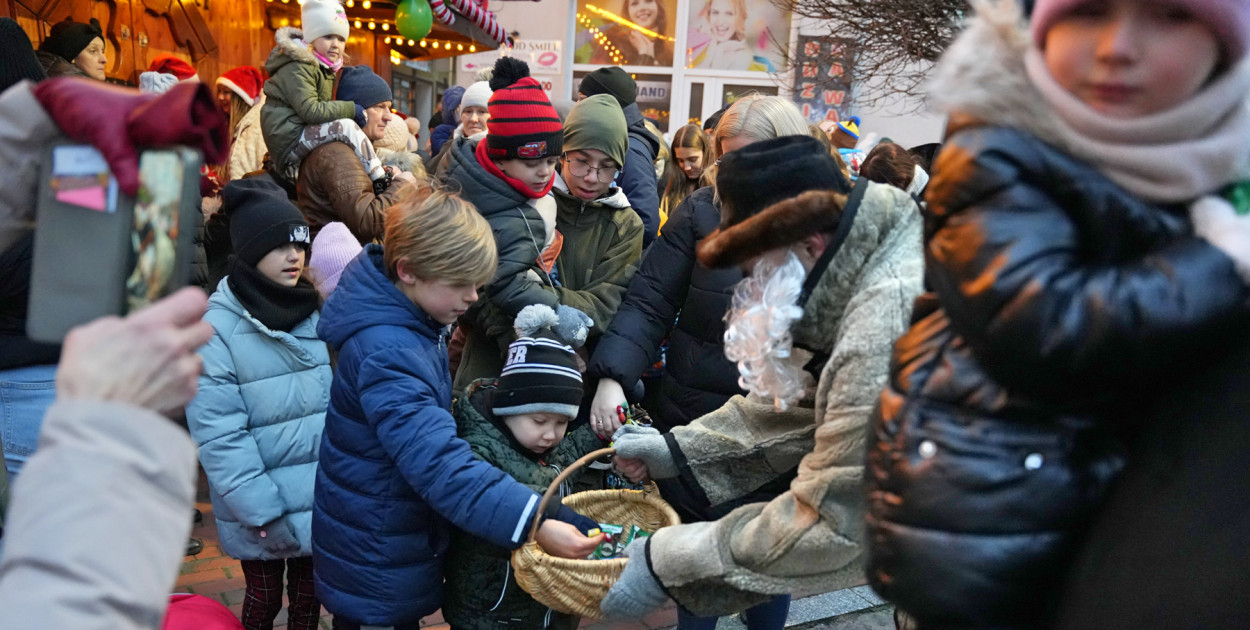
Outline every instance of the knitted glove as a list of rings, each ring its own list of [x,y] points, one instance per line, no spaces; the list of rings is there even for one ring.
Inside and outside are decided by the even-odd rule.
[[[267,552],[276,556],[286,556],[299,550],[300,544],[289,521],[286,517],[281,517],[257,529],[261,547]]]
[[[1250,215],[1238,215],[1231,204],[1221,198],[1208,196],[1200,199],[1189,208],[1195,234],[1205,239],[1232,259],[1239,274],[1245,283],[1250,284]]]
[[[631,425],[624,425],[616,432],[613,438],[617,456],[632,459],[639,459],[647,465],[649,476],[654,479],[664,479],[677,477],[679,473],[670,448],[665,438],[654,428]]]
[[[358,104],[355,105],[356,111],[354,120],[361,129],[363,129],[367,123],[367,119],[364,108]]]
[[[624,553],[630,558],[620,577],[601,602],[600,608],[606,618],[640,619],[650,612],[662,606],[668,597],[647,564],[647,551],[645,547],[649,538],[632,541]]]
[[[574,348],[580,348],[586,341],[590,327],[594,325],[593,320],[585,313],[575,308],[564,305],[559,305],[556,310],[558,321],[554,329],[557,334]]]

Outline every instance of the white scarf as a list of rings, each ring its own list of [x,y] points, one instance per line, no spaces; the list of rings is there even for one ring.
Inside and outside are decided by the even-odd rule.
[[[1097,112],[1060,86],[1047,69],[1041,51],[1034,45],[1025,54],[1025,66],[1029,78],[1051,110],[1061,140],[1075,155],[1092,163],[1106,176],[1137,196],[1155,203],[1188,202],[1216,193],[1229,184],[1245,179],[1250,175],[1250,104],[1246,101],[1250,88],[1250,59],[1244,59],[1186,101],[1167,111],[1131,119],[1112,118]]]

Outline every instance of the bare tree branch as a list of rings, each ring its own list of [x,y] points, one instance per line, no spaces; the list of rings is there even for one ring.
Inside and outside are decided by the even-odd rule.
[[[931,68],[956,34],[961,20],[969,8],[968,0],[772,0],[774,5],[797,16],[818,21],[821,26],[816,33],[830,39],[848,41],[855,58],[849,71],[857,105],[868,106],[902,102],[918,110],[923,104],[923,86]],[[794,65],[798,51],[791,49],[789,62]]]

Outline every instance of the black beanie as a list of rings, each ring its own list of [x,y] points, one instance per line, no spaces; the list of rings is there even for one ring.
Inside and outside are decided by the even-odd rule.
[[[516,320],[516,330],[519,338],[510,345],[490,410],[498,417],[534,413],[554,413],[573,418],[577,417],[583,394],[583,382],[574,350],[560,339],[552,330],[559,320],[554,310],[545,305],[531,305],[522,309]]]
[[[613,66],[598,69],[584,76],[578,88],[579,93],[585,96],[592,96],[598,94],[608,94],[615,98],[622,108],[635,103],[637,95],[637,86],[634,80],[621,67]]]
[[[367,109],[384,102],[393,100],[391,86],[368,66],[343,66],[338,86],[337,99],[351,101],[363,108]]]
[[[103,34],[99,21],[95,18],[91,18],[88,23],[74,22],[68,18],[52,26],[49,36],[41,44],[38,50],[55,54],[70,62],[74,60],[94,39],[99,38],[103,40]]]
[[[265,256],[277,247],[294,242],[310,247],[311,242],[309,226],[301,213],[289,200],[284,190],[266,177],[235,180],[227,184],[223,192],[223,207],[229,217],[231,243],[235,256],[241,262],[253,267]]]
[[[774,204],[812,190],[826,190],[846,194],[851,187],[824,146],[816,138],[795,135],[781,137],[754,143],[726,154],[721,158],[716,177],[716,189],[722,205],[721,230],[735,225]]]
[[[37,60],[30,39],[18,23],[10,18],[0,18],[0,92],[25,79],[37,82],[46,78],[46,74]]]

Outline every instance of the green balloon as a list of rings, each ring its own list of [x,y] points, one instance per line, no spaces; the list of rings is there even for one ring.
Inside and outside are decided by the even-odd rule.
[[[396,12],[396,22],[399,33],[409,39],[417,40],[425,38],[431,30],[433,21],[432,11],[427,0],[403,0],[398,6]]]

